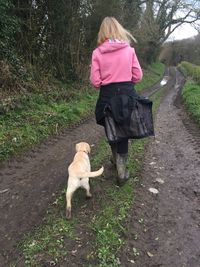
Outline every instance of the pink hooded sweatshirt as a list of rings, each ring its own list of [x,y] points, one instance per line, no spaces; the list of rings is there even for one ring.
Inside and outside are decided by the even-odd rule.
[[[142,79],[143,73],[135,52],[135,49],[131,47],[127,42],[121,42],[117,40],[114,41],[109,39],[104,42],[93,51],[90,76],[90,80],[93,86],[98,89],[103,85],[106,85],[111,83],[132,81],[134,84],[139,82]]]

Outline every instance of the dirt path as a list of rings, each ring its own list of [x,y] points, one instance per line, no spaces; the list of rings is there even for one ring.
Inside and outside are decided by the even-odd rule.
[[[74,153],[75,144],[80,141],[84,140],[95,145],[104,134],[102,127],[96,125],[94,119],[90,119],[73,130],[68,130],[62,135],[52,138],[33,151],[30,152],[25,156],[18,160],[14,160],[5,167],[0,169],[0,241],[0,246],[1,250],[0,257],[0,267],[8,266],[3,262],[7,262],[7,259],[11,259],[16,253],[15,246],[22,236],[40,223],[46,212],[48,205],[53,202],[57,191],[62,191],[66,185],[67,177],[67,167],[72,160]]]
[[[177,71],[168,84],[165,97],[157,114],[156,127],[156,138],[150,142],[146,154],[144,169],[136,190],[135,204],[127,226],[127,243],[120,256],[121,266],[154,267],[158,266],[171,267],[200,267],[200,145],[200,134],[196,127],[190,123],[177,96],[184,79]],[[0,169],[0,246],[1,250],[0,259],[0,267],[9,266],[4,263],[17,254],[15,246],[22,236],[41,222],[48,205],[55,198],[54,194],[62,190],[66,184],[67,167],[73,156],[75,143],[84,140],[96,144],[104,134],[102,128],[97,126],[92,118],[75,129],[68,131],[62,135],[51,139],[21,159],[13,161],[5,167]],[[151,187],[158,189],[159,193],[155,195],[147,191]],[[155,182],[157,178],[163,179],[164,183]],[[73,266],[79,266],[76,261]],[[90,205],[96,205],[92,201]],[[95,208],[90,210],[95,212]]]
[[[124,249],[121,258],[122,266],[153,267],[163,266],[164,267],[200,267],[200,144],[200,132],[195,125],[191,123],[181,106],[178,92],[183,82],[182,76],[176,70],[175,80],[171,82],[168,92],[157,114],[156,127],[156,138],[149,145],[145,159],[144,169],[137,190],[135,204],[130,221],[127,226],[129,234],[127,240],[127,245]],[[160,192],[157,194],[153,194],[149,192],[149,188],[156,188]]]

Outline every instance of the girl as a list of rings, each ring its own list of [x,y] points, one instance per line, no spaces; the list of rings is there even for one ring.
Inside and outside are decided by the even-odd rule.
[[[134,84],[138,83],[142,78],[142,71],[134,49],[130,45],[131,38],[136,42],[133,36],[113,17],[105,17],[101,24],[98,36],[98,47],[93,51],[92,56],[90,79],[91,83],[96,89],[100,89],[99,97],[96,105],[95,114],[97,123],[105,127],[105,107],[110,104],[110,101],[114,96],[121,95],[135,96]],[[113,156],[113,162],[116,166],[118,174],[117,181],[118,185],[122,186],[128,178],[128,173],[126,166],[128,155],[128,137],[115,143],[110,143]]]

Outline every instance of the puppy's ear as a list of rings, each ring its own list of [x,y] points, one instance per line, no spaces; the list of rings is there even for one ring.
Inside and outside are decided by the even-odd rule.
[[[88,151],[85,151],[89,154],[91,151],[90,145],[87,143],[86,150]]]
[[[75,147],[77,153],[80,149],[80,143],[77,143]]]

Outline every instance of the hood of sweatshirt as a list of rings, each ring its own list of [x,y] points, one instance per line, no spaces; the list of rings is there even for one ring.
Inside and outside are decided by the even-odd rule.
[[[103,54],[103,53],[107,53],[122,49],[129,46],[130,45],[126,42],[122,42],[117,40],[109,40],[111,39],[108,40],[103,43],[98,47],[99,51]]]

